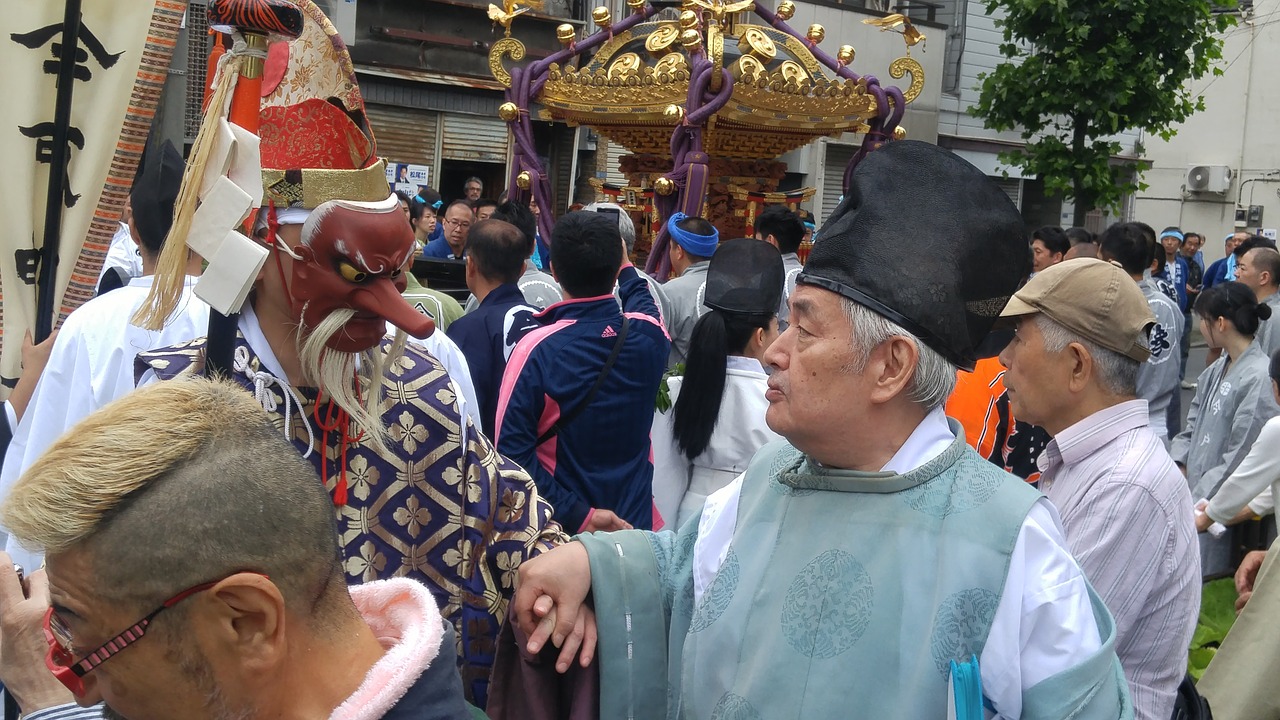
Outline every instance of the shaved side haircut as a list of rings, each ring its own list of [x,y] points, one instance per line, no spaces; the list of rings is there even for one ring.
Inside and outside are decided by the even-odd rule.
[[[355,611],[347,593],[337,540],[334,506],[310,464],[287,442],[251,394],[228,381],[186,377],[139,389],[91,414],[55,442],[22,476],[0,510],[0,520],[24,546],[54,555],[84,551],[99,597],[142,610],[182,589],[241,571],[262,572],[280,589],[287,607],[301,618],[336,620]]]
[[[1264,272],[1269,273],[1268,285],[1273,286],[1280,285],[1280,253],[1273,249],[1264,247],[1253,248],[1252,261],[1258,273]]]

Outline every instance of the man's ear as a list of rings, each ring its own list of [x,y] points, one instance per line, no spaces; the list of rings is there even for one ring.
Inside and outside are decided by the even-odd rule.
[[[1070,373],[1068,380],[1068,389],[1074,392],[1078,392],[1084,389],[1090,381],[1092,375],[1095,370],[1093,358],[1085,347],[1077,342],[1072,342],[1064,350],[1071,364]]]
[[[199,609],[204,621],[202,635],[213,644],[210,650],[233,660],[244,674],[270,676],[278,666],[287,661],[288,649],[286,638],[286,610],[282,592],[266,577],[257,573],[241,572],[225,578],[208,591]]]
[[[872,356],[863,374],[874,382],[869,399],[874,403],[884,403],[906,393],[919,367],[919,350],[915,343],[902,336],[892,336],[872,351]]]

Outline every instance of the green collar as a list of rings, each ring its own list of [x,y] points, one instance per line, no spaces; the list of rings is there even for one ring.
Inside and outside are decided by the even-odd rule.
[[[923,484],[941,475],[959,459],[966,447],[962,432],[940,455],[913,471],[903,474],[891,472],[868,472],[824,467],[802,455],[798,455],[796,461],[788,467],[783,467],[778,476],[779,482],[788,487],[801,490],[815,490],[856,493],[873,493],[888,494],[900,492]]]

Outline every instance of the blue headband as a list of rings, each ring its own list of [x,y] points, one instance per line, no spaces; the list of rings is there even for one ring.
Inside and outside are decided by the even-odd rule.
[[[685,214],[678,212],[671,216],[667,223],[667,230],[671,238],[690,254],[701,257],[712,257],[718,245],[718,231],[714,231],[711,235],[704,236],[695,234],[678,227],[676,224],[688,218]]]
[[[1163,239],[1167,237],[1173,237],[1179,240],[1180,244],[1185,241],[1185,236],[1180,231],[1174,230],[1167,230],[1162,232],[1159,239]]]

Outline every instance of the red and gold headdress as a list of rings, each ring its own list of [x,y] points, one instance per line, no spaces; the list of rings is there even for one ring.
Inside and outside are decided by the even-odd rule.
[[[314,4],[306,0],[297,3],[303,14],[303,34],[291,42],[273,44],[268,53],[263,81],[260,126],[262,176],[266,199],[278,207],[315,208],[329,200],[370,202],[385,200],[390,194],[385,177],[385,163],[377,157],[375,140],[370,129],[348,49],[329,20]]]
[[[150,328],[161,325],[179,299],[187,246],[210,262],[194,292],[222,314],[238,312],[271,251],[241,233],[242,225],[253,210],[267,205],[268,242],[274,242],[277,222],[301,223],[308,212],[320,209],[341,213],[359,212],[364,218],[354,238],[350,232],[342,239],[344,248],[365,239],[377,248],[364,254],[383,258],[382,263],[406,260],[413,239],[385,180],[385,162],[379,158],[346,46],[326,16],[309,0],[217,0],[209,6],[212,26],[232,30],[236,46],[219,61],[207,112],[186,174],[171,235],[186,241],[166,244],[144,321]],[[364,297],[373,285],[389,285],[376,295],[385,300],[395,295],[389,283],[404,284],[398,267],[381,274],[352,257],[361,288],[348,288],[350,297]],[[274,27],[268,32],[278,40],[267,47],[260,29],[257,42],[247,42],[236,30],[241,22],[260,27],[259,17],[270,21],[273,10],[283,17],[287,10],[297,22],[296,28]],[[378,314],[420,338],[431,332],[431,322],[407,307],[384,307]],[[304,233],[303,248],[279,248],[305,264],[334,252],[323,234]],[[370,315],[369,303],[347,303],[336,296],[333,301]],[[300,287],[293,289],[299,301],[320,304]],[[240,108],[247,90],[252,91],[253,113]],[[247,66],[256,70],[239,77]],[[330,266],[316,272],[333,272]]]

